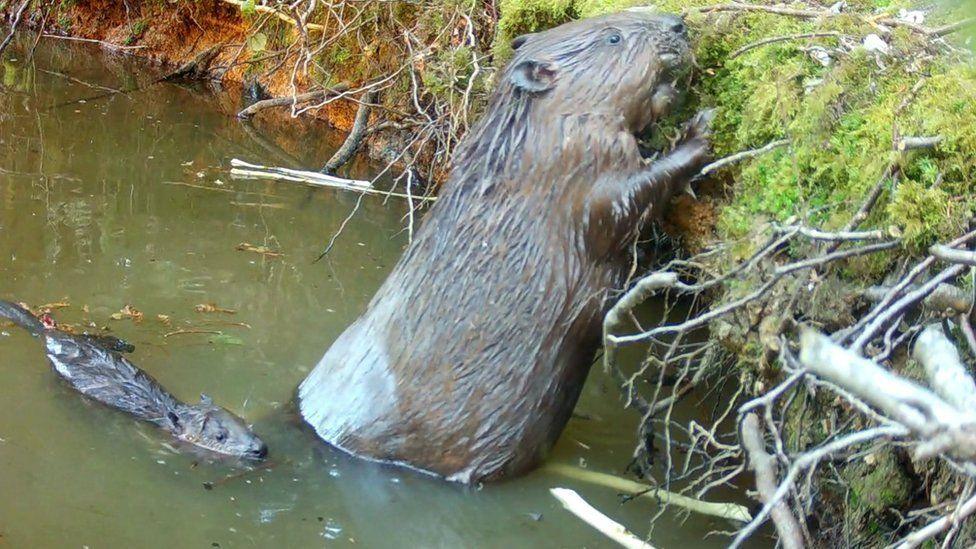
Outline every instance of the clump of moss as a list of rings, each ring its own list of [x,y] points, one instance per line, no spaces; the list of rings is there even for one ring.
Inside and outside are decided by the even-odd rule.
[[[888,217],[901,228],[905,242],[917,249],[923,248],[934,241],[941,235],[959,234],[963,227],[965,216],[961,216],[953,210],[959,207],[943,189],[927,187],[916,181],[907,181],[898,186],[887,208]]]
[[[859,527],[860,537],[875,536],[885,529],[885,524],[890,518],[889,509],[898,507],[912,496],[913,484],[891,448],[867,455],[843,468],[842,476],[848,484],[848,505],[844,506],[847,516],[847,523]]]
[[[511,56],[511,40],[520,35],[553,27],[578,17],[579,13],[574,0],[500,0],[499,9],[502,15],[498,22],[494,41],[493,52],[498,62],[506,60]]]

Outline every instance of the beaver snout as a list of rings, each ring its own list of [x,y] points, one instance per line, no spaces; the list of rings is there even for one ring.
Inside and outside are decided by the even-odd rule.
[[[259,446],[248,451],[246,455],[249,459],[261,460],[267,457],[268,453],[268,448],[267,444],[262,441]]]
[[[683,19],[679,16],[667,14],[669,15],[660,15],[660,23],[661,27],[673,33],[685,38],[687,37],[687,28]]]

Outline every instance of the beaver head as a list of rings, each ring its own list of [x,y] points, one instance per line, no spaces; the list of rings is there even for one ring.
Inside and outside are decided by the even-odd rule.
[[[177,438],[194,445],[216,453],[253,459],[263,459],[268,453],[267,445],[251,431],[243,419],[223,408],[215,405],[209,397],[202,395],[199,404],[187,405],[178,410],[170,411],[167,415],[170,429]]]
[[[634,132],[641,130],[656,118],[664,114],[677,95],[676,84],[688,71],[691,59],[687,31],[682,19],[677,16],[636,9],[610,15],[577,21],[546,31],[517,37],[512,44],[516,54],[500,79],[497,96],[530,95],[534,101],[551,103],[572,112],[623,116],[625,129]]]

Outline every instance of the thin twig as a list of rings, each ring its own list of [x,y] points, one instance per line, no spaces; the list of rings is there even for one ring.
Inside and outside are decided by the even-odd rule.
[[[700,175],[704,176],[710,173],[726,166],[740,161],[747,158],[755,157],[775,149],[786,145],[790,142],[789,139],[781,139],[770,143],[760,148],[740,152],[720,159],[707,165],[700,171]]]
[[[835,31],[827,31],[825,32],[817,32],[780,36],[776,36],[745,45],[736,50],[728,56],[727,60],[733,59],[747,52],[760,47],[774,43],[804,39],[826,37],[839,37],[843,35]]]

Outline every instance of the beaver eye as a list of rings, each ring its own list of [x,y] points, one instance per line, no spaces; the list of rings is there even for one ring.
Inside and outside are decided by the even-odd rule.
[[[224,433],[218,433],[215,438],[218,442],[222,442],[225,441],[226,437],[226,434]]]
[[[619,44],[622,40],[622,36],[618,33],[613,33],[607,38],[607,42],[612,45]]]

